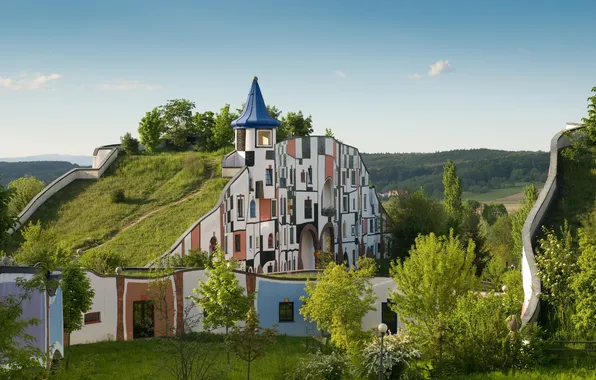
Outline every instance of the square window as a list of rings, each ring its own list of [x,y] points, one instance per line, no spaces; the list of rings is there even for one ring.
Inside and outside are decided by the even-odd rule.
[[[279,322],[294,322],[294,303],[292,302],[280,302],[279,305]]]
[[[92,313],[88,313],[84,314],[84,323],[85,325],[90,324],[99,323],[101,322],[100,313],[101,312],[90,312]]]
[[[273,218],[277,217],[277,201],[276,199],[272,199],[271,202],[271,218]]]
[[[272,145],[271,131],[269,130],[258,130],[257,133],[257,147],[271,147]]]

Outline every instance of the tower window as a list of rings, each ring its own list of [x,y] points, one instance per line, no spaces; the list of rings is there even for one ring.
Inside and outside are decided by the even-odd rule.
[[[257,133],[257,147],[271,147],[272,145],[271,131],[269,130],[258,130]]]

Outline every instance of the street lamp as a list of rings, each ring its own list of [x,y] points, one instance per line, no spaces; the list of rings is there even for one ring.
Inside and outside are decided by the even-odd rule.
[[[378,379],[381,380],[383,379],[383,342],[384,336],[388,330],[388,326],[384,323],[382,323],[378,325],[377,329],[381,336],[381,344],[380,357],[379,374]]]

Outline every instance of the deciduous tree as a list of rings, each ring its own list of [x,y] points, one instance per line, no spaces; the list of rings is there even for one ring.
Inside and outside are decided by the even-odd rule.
[[[214,124],[214,131],[213,136],[215,143],[218,148],[226,147],[232,145],[234,141],[234,131],[231,125],[231,122],[236,119],[238,115],[230,111],[230,105],[226,104],[215,117]]]
[[[155,151],[161,140],[162,136],[165,131],[165,127],[162,118],[161,110],[157,107],[146,113],[139,123],[138,132],[140,137],[140,141],[149,152]]]
[[[66,368],[68,371],[70,356],[70,336],[73,331],[81,330],[83,323],[83,314],[90,310],[95,294],[95,290],[91,288],[91,283],[77,260],[67,264],[63,270],[61,283],[63,298],[63,313],[64,331],[68,336],[68,346],[66,356]]]
[[[596,237],[583,228],[578,231],[579,239],[579,248],[581,252],[578,261],[579,270],[571,280],[571,286],[575,293],[575,298],[577,299],[576,310],[573,320],[577,329],[587,334],[592,339],[596,337],[596,243]]]
[[[507,210],[504,204],[500,203],[496,203],[487,203],[482,206],[482,217],[489,225],[493,225],[499,218],[507,214]]]
[[[184,148],[188,143],[188,138],[197,135],[195,120],[193,117],[193,111],[195,107],[195,103],[187,99],[173,99],[175,100],[170,100],[164,105],[160,107],[161,114],[165,129],[165,138],[174,146],[178,148]]]
[[[591,91],[593,95],[587,99],[589,103],[588,106],[588,117],[582,118],[582,122],[586,128],[582,129],[586,136],[588,145],[592,145],[596,144],[596,87],[592,87]]]
[[[45,183],[32,176],[27,175],[18,179],[11,181],[8,186],[8,189],[11,193],[11,198],[8,206],[9,210],[8,211],[9,215],[16,217],[39,192],[45,188]]]
[[[135,138],[129,133],[126,133],[125,135],[121,137],[121,148],[125,153],[133,155],[138,154],[139,150],[139,141]]]
[[[312,118],[309,114],[309,116],[305,118],[301,110],[297,112],[287,112],[285,116],[281,120],[281,124],[277,132],[277,141],[281,141],[289,137],[309,136],[313,131],[312,122]]]
[[[463,208],[461,199],[462,191],[461,181],[457,175],[456,166],[454,162],[450,160],[448,160],[444,167],[443,181],[444,189],[444,207],[447,215],[456,220],[458,220],[461,214]]]
[[[307,281],[305,289],[307,295],[301,297],[303,304],[299,313],[309,320],[316,322],[319,328],[330,333],[332,343],[339,348],[346,350],[358,350],[363,342],[362,340],[365,336],[361,329],[361,321],[368,311],[375,310],[374,305],[376,299],[370,281],[374,276],[377,270],[377,266],[373,259],[361,257],[357,260],[358,270],[353,268],[347,269],[344,264],[329,263],[322,274],[318,276],[316,282]]]
[[[522,229],[528,215],[538,197],[538,191],[534,184],[531,184],[524,187],[524,197],[521,202],[521,206],[511,217],[512,230],[513,250],[514,254],[518,254],[520,258],[523,246],[522,241]]]
[[[8,230],[14,226],[15,222],[14,217],[10,214],[9,210],[9,206],[12,194],[0,184],[0,246],[1,248],[10,237]]]
[[[197,113],[194,115],[194,119],[196,127],[196,142],[199,147],[203,150],[208,151],[212,151],[218,148],[215,138],[214,134],[215,132],[216,122],[214,113],[210,111],[207,111],[202,113]]]

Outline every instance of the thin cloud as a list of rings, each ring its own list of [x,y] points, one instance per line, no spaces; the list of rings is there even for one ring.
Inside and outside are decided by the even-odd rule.
[[[52,89],[52,85],[57,80],[61,78],[61,75],[55,73],[48,75],[43,75],[40,73],[31,74],[25,73],[20,73],[17,79],[0,77],[0,88],[4,88],[16,91],[26,91],[47,90]]]
[[[340,77],[345,78],[347,77],[347,75],[344,71],[338,70],[337,71],[336,69],[335,74]]]
[[[151,91],[163,88],[161,85],[151,84],[146,84],[139,81],[123,81],[119,82],[102,84],[99,87],[100,90],[107,91],[120,91],[141,90],[146,90]]]
[[[430,69],[428,72],[428,76],[438,76],[444,73],[446,73],[454,71],[455,69],[450,65],[448,60],[440,60],[430,65]]]
[[[417,80],[422,78],[423,77],[419,74],[410,74],[412,75],[408,75],[408,78],[413,80]]]

